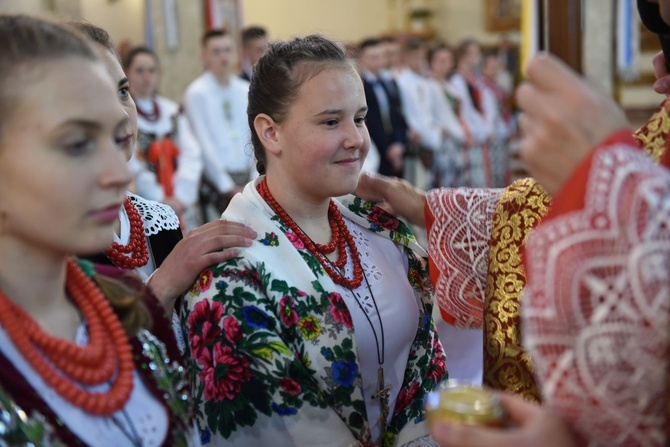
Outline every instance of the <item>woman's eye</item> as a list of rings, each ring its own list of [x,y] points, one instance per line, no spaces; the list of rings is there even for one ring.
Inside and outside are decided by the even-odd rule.
[[[331,119],[326,121],[323,123],[327,126],[332,127],[336,125],[337,125],[338,121],[335,119]]]
[[[64,145],[64,151],[68,154],[74,156],[82,155],[91,151],[94,147],[94,141],[89,139],[83,139]]]
[[[366,118],[364,117],[358,117],[355,119],[355,123],[358,125],[365,125],[366,123]]]
[[[129,97],[129,89],[126,85],[126,87],[122,87],[118,90],[118,94],[121,99],[124,100]]]
[[[125,147],[129,144],[132,137],[130,136],[127,136],[123,137],[115,137],[115,141],[116,145],[120,148],[124,148]]]

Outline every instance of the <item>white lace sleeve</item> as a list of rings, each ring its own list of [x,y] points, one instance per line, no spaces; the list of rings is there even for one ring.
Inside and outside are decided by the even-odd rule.
[[[439,276],[435,285],[436,295],[440,308],[453,318],[455,326],[467,328],[481,328],[483,324],[483,309],[488,268],[489,242],[493,216],[503,189],[436,189],[427,194],[428,206],[435,219],[428,236],[429,254],[438,270]]]
[[[666,169],[656,166],[641,151],[623,146],[614,146],[603,150],[595,155],[590,168],[584,209],[561,215],[539,226],[530,237],[526,248],[527,286],[522,312],[525,346],[531,355],[546,403],[567,420],[580,440],[579,444],[591,447],[665,446],[670,347],[670,175]]]
[[[162,203],[147,200],[139,196],[128,193],[131,200],[138,210],[143,219],[144,223],[145,236],[151,236],[156,234],[163,230],[175,230],[180,228],[179,220],[176,214],[172,208]]]

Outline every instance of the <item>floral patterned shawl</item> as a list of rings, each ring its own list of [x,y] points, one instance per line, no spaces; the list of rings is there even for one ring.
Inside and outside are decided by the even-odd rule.
[[[256,191],[257,180],[234,198],[223,217],[248,224],[260,234],[259,239],[236,258],[206,269],[187,295],[180,313],[183,327],[189,338],[188,353],[197,416],[203,444],[226,445],[374,445],[367,420],[355,341],[350,314],[335,285],[316,259],[277,217]],[[383,235],[405,247],[409,262],[408,280],[414,289],[420,316],[394,413],[383,439],[383,445],[401,445],[427,434],[423,412],[423,397],[446,377],[445,357],[431,318],[433,295],[423,251],[407,226],[386,212],[356,197],[351,196],[338,204],[343,215],[364,228]]]

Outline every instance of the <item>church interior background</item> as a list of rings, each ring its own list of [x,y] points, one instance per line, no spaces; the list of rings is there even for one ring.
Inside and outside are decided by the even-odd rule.
[[[273,39],[281,39],[318,32],[345,42],[356,42],[367,36],[404,33],[416,35],[428,41],[444,41],[454,44],[465,38],[476,38],[486,47],[494,48],[503,39],[508,39],[517,50],[521,45],[520,16],[524,0],[342,0],[335,2],[320,0],[0,0],[0,13],[26,13],[54,17],[81,17],[108,30],[117,44],[121,46],[148,44],[156,50],[163,65],[162,94],[179,102],[187,84],[201,73],[202,67],[199,57],[199,37],[207,26],[222,25],[234,31],[251,24],[266,27]],[[580,18],[582,70],[597,84],[616,98],[628,112],[633,121],[648,114],[662,99],[650,89],[653,79],[651,58],[659,49],[655,39],[640,27],[639,50],[636,54],[634,74],[624,79],[616,70],[617,38],[622,31],[617,18],[617,1],[582,0]],[[550,8],[544,15],[549,20],[552,12]]]

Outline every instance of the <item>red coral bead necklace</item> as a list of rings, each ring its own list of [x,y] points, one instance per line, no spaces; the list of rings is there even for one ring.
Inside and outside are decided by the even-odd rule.
[[[124,202],[124,207],[130,223],[130,236],[128,244],[125,245],[115,242],[104,252],[114,265],[125,270],[129,270],[143,266],[148,263],[148,249],[144,231],[144,227],[141,215],[128,196]]]
[[[62,397],[74,405],[93,415],[108,416],[124,407],[133,389],[133,371],[134,367],[131,348],[126,333],[111,306],[97,286],[81,269],[73,259],[68,259],[66,287],[70,297],[82,313],[89,330],[89,344],[84,346],[46,333],[29,313],[12,301],[0,290],[0,322],[17,349],[44,381]],[[112,378],[113,382],[108,392],[91,392],[79,386],[105,384]]]
[[[337,284],[352,289],[358,288],[363,280],[363,270],[361,265],[360,256],[354,240],[335,202],[331,199],[329,205],[328,219],[331,230],[331,241],[327,244],[317,244],[310,238],[279,204],[272,195],[267,185],[267,181],[264,177],[257,187],[257,191],[278,216],[301,241],[310,253],[315,256],[331,278]],[[337,269],[341,269],[347,264],[347,247],[352,257],[353,263],[353,278],[347,278]],[[325,255],[333,252],[337,249],[338,255],[337,261],[331,262]]]

